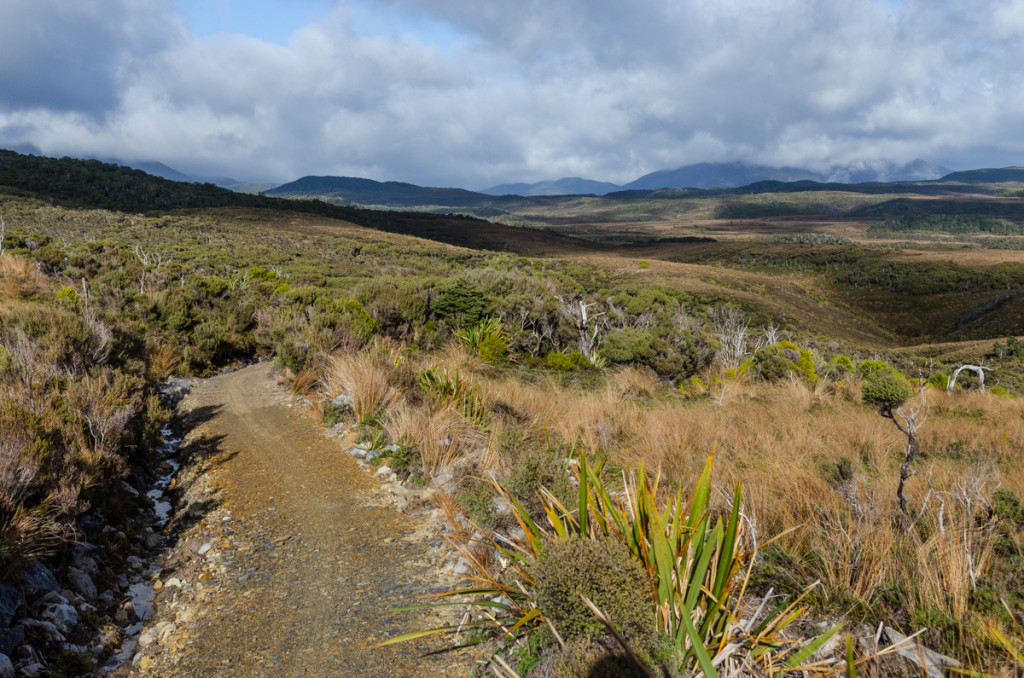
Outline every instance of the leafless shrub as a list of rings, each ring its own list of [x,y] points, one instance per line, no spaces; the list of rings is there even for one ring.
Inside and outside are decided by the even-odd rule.
[[[593,360],[594,352],[600,344],[599,336],[603,326],[601,319],[607,313],[594,311],[597,306],[596,302],[587,303],[580,297],[570,298],[566,295],[556,293],[556,297],[560,303],[559,311],[563,316],[571,321],[577,333],[580,353],[589,360]]]
[[[79,386],[70,392],[70,399],[75,403],[91,437],[92,449],[102,454],[113,454],[118,448],[126,426],[138,409],[137,397],[133,398],[112,382],[109,372],[103,372],[97,377],[87,376],[81,382]]]
[[[748,351],[749,320],[743,312],[733,306],[716,306],[709,311],[708,316],[711,326],[721,345],[717,358],[725,369],[736,369],[740,364]]]

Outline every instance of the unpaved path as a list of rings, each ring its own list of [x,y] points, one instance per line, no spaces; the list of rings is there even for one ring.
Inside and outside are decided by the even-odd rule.
[[[424,656],[429,647],[417,643],[377,649],[374,644],[397,633],[438,623],[415,613],[389,612],[390,607],[422,601],[424,593],[445,584],[436,570],[438,542],[429,524],[382,505],[373,498],[379,484],[346,453],[341,443],[323,436],[322,427],[306,414],[288,406],[265,363],[200,382],[184,403],[186,422],[192,412],[194,424],[220,460],[211,473],[218,491],[208,512],[215,518],[202,539],[212,546],[203,554],[194,549],[178,558],[182,572],[190,572],[199,583],[197,595],[186,595],[188,582],[178,591],[165,587],[158,596],[157,617],[174,617],[173,609],[192,606],[184,617],[179,613],[175,635],[133,670],[156,676],[455,676],[468,674],[466,662],[448,654]]]

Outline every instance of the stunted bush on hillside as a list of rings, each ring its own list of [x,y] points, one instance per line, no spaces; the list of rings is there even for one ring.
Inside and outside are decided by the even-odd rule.
[[[897,370],[888,364],[877,361],[861,361],[856,367],[862,378],[861,392],[864,401],[880,410],[884,416],[891,416],[892,412],[912,397],[914,391],[910,382]]]

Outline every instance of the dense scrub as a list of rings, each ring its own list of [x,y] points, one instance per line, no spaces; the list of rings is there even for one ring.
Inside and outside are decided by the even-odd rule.
[[[100,539],[98,515],[120,524],[133,515],[134,499],[121,489],[120,480],[130,473],[145,473],[148,450],[154,446],[160,426],[168,416],[153,393],[154,382],[163,376],[156,354],[147,354],[142,334],[98,288],[66,286],[45,277],[31,261],[5,255],[0,256],[0,403],[0,577],[10,577],[26,559],[50,554],[72,536],[83,514],[92,515],[86,537]]]

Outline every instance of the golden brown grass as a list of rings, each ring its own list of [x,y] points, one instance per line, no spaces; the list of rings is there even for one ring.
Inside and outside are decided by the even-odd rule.
[[[178,367],[181,361],[180,351],[172,347],[165,345],[157,345],[149,350],[147,362],[151,375],[155,381],[163,381],[173,374]]]
[[[575,444],[607,456],[621,467],[660,469],[669,489],[691,492],[709,452],[715,450],[716,488],[744,485],[743,513],[756,543],[785,532],[777,547],[794,582],[804,585],[819,579],[818,600],[834,609],[881,621],[875,602],[884,591],[900,591],[900,604],[885,613],[927,617],[935,611],[958,624],[971,624],[975,614],[968,605],[975,584],[993,573],[993,535],[984,518],[994,490],[1001,486],[1024,496],[1024,477],[1015,471],[1024,441],[1024,400],[977,392],[927,391],[927,418],[920,431],[922,454],[907,488],[913,516],[910,530],[899,511],[895,493],[907,441],[894,425],[860,401],[858,386],[821,380],[812,386],[796,379],[768,385],[744,377],[717,382],[704,397],[687,397],[642,369],[626,368],[609,371],[603,385],[587,389],[565,384],[560,376],[532,371],[526,380],[517,372],[497,372],[455,347],[424,360],[420,367],[448,368],[478,388],[490,414],[485,427],[470,421],[450,404],[428,402],[406,384],[399,386],[379,352],[331,358],[326,384],[329,392],[365,390],[359,413],[387,409],[380,422],[393,440],[419,450],[425,470],[432,473],[464,463],[476,466],[475,474],[505,473],[515,467],[517,453],[500,442],[512,433],[529,448]],[[718,488],[711,497],[715,511],[725,507],[731,498]]]
[[[745,488],[744,511],[762,540],[790,529],[781,544],[805,580],[821,579],[824,599],[842,605],[859,600],[863,611],[884,587],[908,591],[907,613],[937,609],[958,623],[970,620],[967,601],[973,585],[991,571],[992,536],[975,525],[999,485],[1024,495],[1024,478],[1016,472],[1017,450],[1024,449],[1024,401],[977,392],[955,393],[928,391],[929,415],[922,429],[923,456],[908,486],[914,511],[923,512],[916,530],[899,529],[895,492],[906,441],[891,423],[860,403],[854,388],[821,381],[813,387],[796,380],[774,385],[732,380],[706,400],[695,403],[665,392],[650,376],[635,370],[619,370],[609,377],[606,388],[588,391],[563,386],[550,377],[528,384],[517,378],[475,377],[491,403],[502,403],[516,412],[517,420],[502,424],[519,426],[528,437],[580,442],[587,449],[604,451],[618,463],[631,468],[642,460],[648,468],[658,468],[687,492],[698,476],[707,452],[716,449],[716,477],[724,488],[741,481]],[[492,447],[493,467],[505,465]]]
[[[386,359],[378,352],[365,352],[364,353],[335,355],[329,357],[323,379],[324,387],[331,398],[345,392],[351,398],[354,412],[359,421],[375,416],[390,405],[397,398],[398,392],[391,384]]]
[[[459,413],[449,406],[433,412],[427,405],[413,405],[403,402],[389,410],[383,417],[382,424],[391,439],[405,446],[414,447],[419,451],[424,469],[428,474],[432,475],[470,457],[478,457],[486,453],[488,441],[487,436]]]
[[[31,260],[5,254],[0,257],[0,294],[5,298],[36,294],[47,288],[48,284],[45,276]]]
[[[289,389],[293,395],[306,395],[314,390],[318,383],[318,374],[316,369],[312,368],[305,368],[300,371],[291,382]]]

